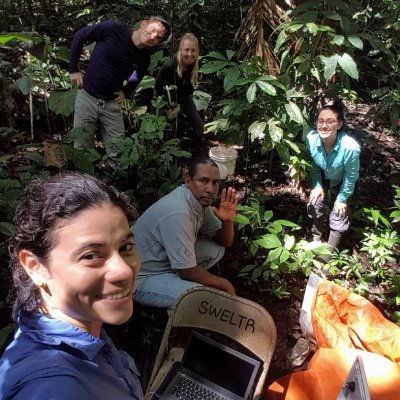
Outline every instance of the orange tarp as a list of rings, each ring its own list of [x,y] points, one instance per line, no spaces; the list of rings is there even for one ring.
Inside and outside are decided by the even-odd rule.
[[[366,299],[331,282],[321,279],[319,283],[312,310],[312,323],[317,345],[319,349],[312,358],[306,371],[296,372],[285,376],[272,383],[266,392],[264,398],[270,400],[332,400],[336,399],[355,359],[356,354],[360,354],[362,357],[372,400],[387,400],[400,399],[400,327],[386,319],[376,307]]]
[[[395,363],[380,355],[352,349],[335,349],[321,348],[316,352],[311,360],[307,370],[293,373],[285,376],[272,383],[265,394],[264,399],[269,400],[335,400],[339,394],[342,386],[345,383],[347,375],[355,359],[356,355],[361,355],[368,382],[371,400],[391,400],[400,399],[400,369]]]
[[[312,312],[312,320],[315,337],[318,347],[339,348],[356,348],[383,355],[396,362],[400,363],[400,327],[385,318],[373,304],[363,297],[351,292],[336,284],[322,279],[319,284]]]

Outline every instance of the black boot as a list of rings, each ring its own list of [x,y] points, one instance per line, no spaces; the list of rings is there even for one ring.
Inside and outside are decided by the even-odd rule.
[[[343,232],[336,231],[334,230],[330,230],[328,242],[329,255],[319,256],[320,260],[325,263],[329,263],[330,260],[334,251],[338,246],[343,236]]]
[[[337,248],[343,236],[343,232],[336,231],[334,230],[330,230],[328,242],[329,248],[331,253],[333,252],[335,248]]]

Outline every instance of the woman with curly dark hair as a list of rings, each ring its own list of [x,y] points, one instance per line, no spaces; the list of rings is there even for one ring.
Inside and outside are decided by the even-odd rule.
[[[142,399],[143,395],[138,378],[134,361],[125,353],[117,350],[102,328],[103,323],[122,324],[131,317],[133,310],[132,290],[141,262],[136,252],[127,217],[131,209],[125,196],[93,177],[79,173],[68,173],[32,183],[18,206],[15,217],[15,230],[10,247],[10,265],[13,275],[13,289],[10,297],[13,303],[13,316],[19,326],[13,341],[7,348],[0,361],[0,398],[5,399]]]

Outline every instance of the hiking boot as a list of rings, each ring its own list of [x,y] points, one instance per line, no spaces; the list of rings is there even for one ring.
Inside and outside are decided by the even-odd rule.
[[[329,248],[331,253],[333,252],[335,248],[337,248],[343,236],[343,232],[341,232],[334,230],[330,230],[328,242]]]
[[[338,246],[343,236],[343,232],[335,231],[336,230],[331,230],[329,236],[328,243],[327,241],[329,251],[329,255],[318,255],[317,258],[320,261],[326,264],[329,263],[330,260],[334,251]]]

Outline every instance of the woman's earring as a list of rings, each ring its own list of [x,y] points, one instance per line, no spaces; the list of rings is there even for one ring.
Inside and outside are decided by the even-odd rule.
[[[37,287],[40,288],[44,287],[45,283],[44,280],[40,279],[39,279],[35,282],[34,282]]]

